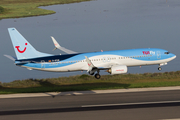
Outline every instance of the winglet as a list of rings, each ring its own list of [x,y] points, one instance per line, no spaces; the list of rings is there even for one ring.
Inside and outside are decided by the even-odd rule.
[[[56,49],[61,47],[58,42],[54,39],[55,38],[51,36],[53,42],[55,46],[54,50],[52,51],[56,50]]]
[[[87,56],[85,56],[87,63],[90,69],[90,70],[95,67],[92,62],[91,62]]]
[[[93,75],[97,70],[98,72],[99,74],[99,71],[97,67],[95,67],[91,61],[92,60],[88,60],[90,59],[86,56],[85,56],[87,64],[88,64],[89,68],[89,70],[87,72],[91,75]]]
[[[59,43],[54,39],[55,38],[51,36],[53,42],[55,46],[55,49],[54,47],[53,51],[57,49],[59,49],[69,54],[76,54],[77,52],[67,49],[59,45]]]

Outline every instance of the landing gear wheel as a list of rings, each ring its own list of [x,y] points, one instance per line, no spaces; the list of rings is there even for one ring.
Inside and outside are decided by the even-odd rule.
[[[163,69],[160,67],[158,67],[158,70],[161,71]]]
[[[98,79],[102,78],[101,77],[101,75],[99,74],[95,74],[95,78]]]

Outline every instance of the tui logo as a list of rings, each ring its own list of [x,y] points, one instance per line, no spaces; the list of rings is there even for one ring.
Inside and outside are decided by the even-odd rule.
[[[142,51],[144,56],[144,54],[147,55],[151,53],[148,51]]]
[[[15,46],[15,49],[16,47],[19,53],[24,53],[26,51],[26,47],[24,48],[25,49],[21,51],[19,48],[21,47],[19,46]],[[24,44],[27,45],[27,43]]]
[[[142,51],[143,55],[149,55],[150,54],[155,55],[155,52],[153,51]]]

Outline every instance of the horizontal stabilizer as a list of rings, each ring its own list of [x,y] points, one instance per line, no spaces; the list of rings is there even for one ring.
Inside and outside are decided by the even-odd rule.
[[[13,61],[17,60],[17,58],[9,55],[3,55],[6,57],[12,60]]]
[[[25,61],[27,62],[22,62],[14,63],[17,65],[23,65],[28,63],[30,62]]]

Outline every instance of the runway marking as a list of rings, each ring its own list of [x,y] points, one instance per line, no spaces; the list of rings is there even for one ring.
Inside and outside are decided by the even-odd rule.
[[[155,102],[146,102],[132,103],[126,103],[112,104],[106,104],[92,105],[84,105],[80,107],[102,107],[105,106],[103,107],[108,106],[115,106],[128,105],[139,105],[148,104],[152,104],[165,103],[175,103],[180,102],[180,101],[159,101]]]

